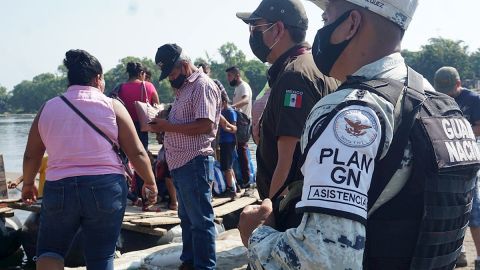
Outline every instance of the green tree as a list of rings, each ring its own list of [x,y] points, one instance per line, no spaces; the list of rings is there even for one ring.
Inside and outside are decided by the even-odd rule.
[[[60,76],[50,73],[43,73],[33,78],[32,81],[24,81],[14,87],[12,91],[12,95],[9,99],[9,104],[12,108],[13,112],[24,113],[36,113],[43,104],[48,100],[64,92],[67,85],[66,77]]]
[[[429,40],[429,44],[422,46],[420,52],[413,52],[405,51],[403,52],[406,57],[406,62],[413,68],[420,73],[432,83],[433,83],[434,74],[441,66],[454,66],[459,72],[462,78],[472,78],[474,75],[470,60],[469,62],[468,46],[464,45],[464,41],[456,41],[438,37],[440,38],[432,38]]]
[[[212,71],[212,78],[219,79],[226,89],[229,96],[233,96],[234,87],[229,86],[226,76],[226,69],[232,66],[237,66],[241,71],[243,79],[251,86],[254,97],[262,90],[266,82],[266,76],[267,66],[258,60],[251,60],[247,61],[245,54],[233,43],[226,43],[219,48],[218,51],[221,56],[223,61],[219,62],[210,59],[207,54],[207,61],[210,60],[210,63]]]
[[[470,63],[472,70],[473,75],[473,79],[480,79],[480,49],[477,50],[477,51],[470,55]]]
[[[7,88],[0,85],[0,113],[4,113],[8,111],[8,100],[9,96],[8,93]]]

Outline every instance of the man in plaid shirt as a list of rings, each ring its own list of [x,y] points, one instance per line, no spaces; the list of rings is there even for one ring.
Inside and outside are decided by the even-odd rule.
[[[201,69],[197,69],[178,45],[174,44],[165,44],[158,49],[155,61],[162,71],[160,78],[162,80],[168,77],[171,85],[175,90],[176,96],[168,120],[157,118],[150,123],[155,133],[165,131],[164,146],[166,150],[166,159],[172,175],[179,203],[178,214],[181,220],[183,247],[181,258],[182,262],[180,269],[216,269],[214,212],[211,203],[211,195],[210,184],[213,180],[214,173],[213,158],[214,151],[211,145],[217,132],[221,109],[220,92],[215,84]]]

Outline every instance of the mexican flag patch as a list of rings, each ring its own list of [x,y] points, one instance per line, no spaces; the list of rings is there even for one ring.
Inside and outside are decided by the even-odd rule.
[[[303,92],[296,91],[292,90],[286,90],[284,100],[284,106],[287,107],[297,108],[301,108],[302,104],[302,98]]]

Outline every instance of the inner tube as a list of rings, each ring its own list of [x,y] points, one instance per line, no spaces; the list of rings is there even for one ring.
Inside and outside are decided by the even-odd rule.
[[[21,243],[20,239],[21,227],[21,223],[17,217],[13,216],[14,217],[0,217],[0,259],[6,258],[14,254],[20,247]]]

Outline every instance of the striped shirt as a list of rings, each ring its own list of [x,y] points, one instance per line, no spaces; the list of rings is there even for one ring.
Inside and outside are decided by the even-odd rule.
[[[166,132],[164,142],[166,153],[167,164],[171,170],[176,169],[181,167],[194,158],[200,155],[213,155],[214,151],[211,144],[214,139],[217,132],[221,109],[220,91],[215,83],[205,74],[199,69],[187,78],[186,82],[176,92],[176,97],[168,118],[169,122],[173,124],[184,124],[191,123],[198,119],[208,119],[214,123],[214,128],[210,134],[187,135],[182,133],[170,132]]]

